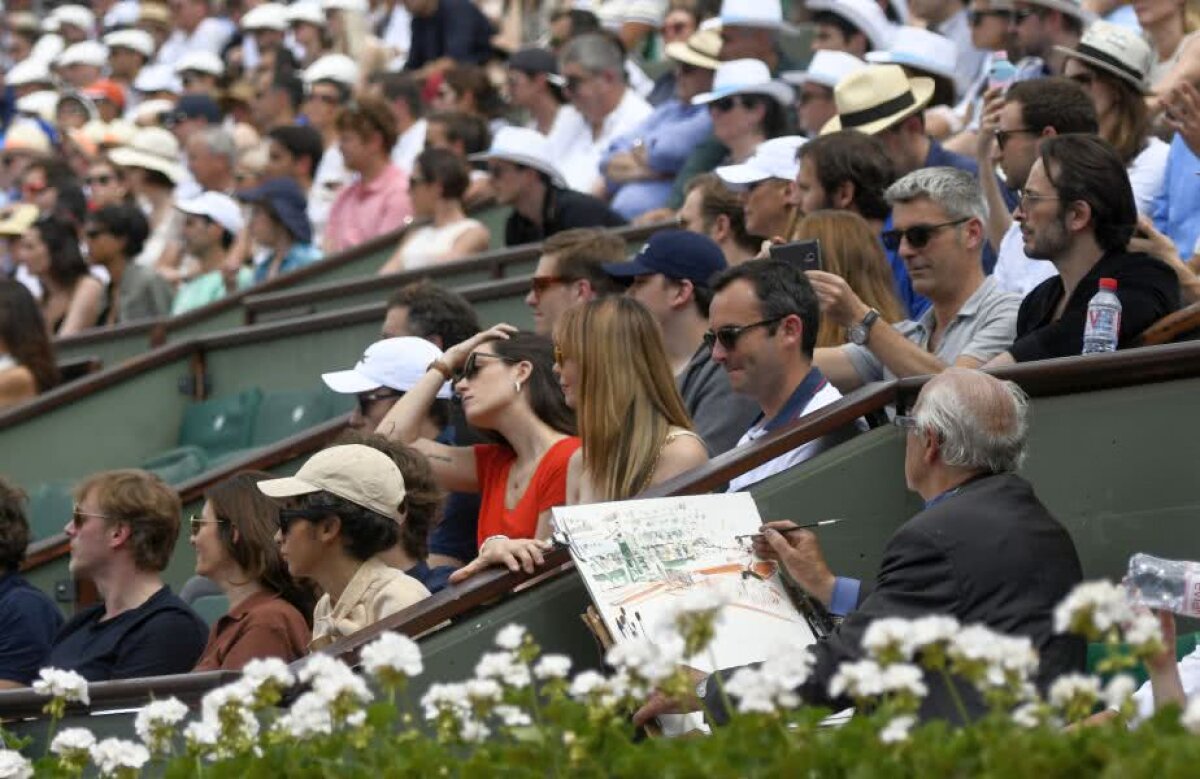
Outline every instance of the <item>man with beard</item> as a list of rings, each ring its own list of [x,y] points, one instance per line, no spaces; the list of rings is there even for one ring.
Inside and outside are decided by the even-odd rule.
[[[1014,217],[1019,223],[1027,255],[1053,263],[1059,274],[1040,283],[1023,301],[1017,318],[1017,338],[1011,348],[990,361],[989,366],[1081,354],[1088,302],[1098,289],[1101,279],[1114,279],[1122,307],[1118,348],[1126,347],[1153,322],[1179,308],[1179,281],[1174,271],[1162,261],[1145,254],[1127,251],[1137,222],[1135,201],[1123,162],[1108,143],[1094,135],[1066,135],[1043,139],[1038,158],[1032,166]]]

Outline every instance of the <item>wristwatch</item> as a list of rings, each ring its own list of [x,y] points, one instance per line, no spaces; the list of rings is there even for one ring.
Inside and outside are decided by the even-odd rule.
[[[860,322],[851,326],[848,331],[848,335],[851,342],[860,346],[865,346],[868,339],[870,330],[876,321],[880,316],[880,312],[875,309],[870,309]]]

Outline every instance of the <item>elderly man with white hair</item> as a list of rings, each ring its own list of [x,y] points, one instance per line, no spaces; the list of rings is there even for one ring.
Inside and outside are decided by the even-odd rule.
[[[1087,649],[1080,638],[1054,633],[1053,609],[1082,579],[1081,564],[1070,536],[1038,498],[1030,484],[1017,474],[1027,442],[1027,398],[1017,386],[976,370],[952,368],[927,381],[909,415],[894,418],[904,438],[904,473],[907,486],[924,500],[924,509],[900,525],[884,548],[875,585],[835,576],[827,567],[816,536],[811,531],[783,532],[794,524],[787,521],[768,522],[754,548],[761,557],[779,561],[798,584],[836,614],[846,614],[839,626],[808,648],[814,662],[811,674],[796,691],[803,702],[839,710],[853,704],[846,697],[830,695],[829,682],[842,663],[863,659],[862,638],[874,619],[947,615],[962,624],[980,624],[1004,634],[1028,638],[1041,659],[1036,681],[1043,691],[1058,675],[1083,669]],[[924,679],[929,691],[918,714],[923,719],[937,718],[957,722],[985,714],[985,704],[970,683],[928,673]],[[663,713],[706,707],[715,722],[724,723],[729,715],[721,686],[710,677],[701,681],[693,699],[673,702],[658,692],[633,718],[638,725]]]

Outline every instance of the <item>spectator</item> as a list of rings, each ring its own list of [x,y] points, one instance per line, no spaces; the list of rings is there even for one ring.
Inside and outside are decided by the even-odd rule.
[[[162,271],[169,246],[179,239],[183,219],[174,208],[174,187],[186,178],[188,172],[178,162],[180,154],[179,144],[171,133],[159,127],[149,127],[135,133],[128,145],[114,149],[109,156],[112,161],[127,172],[132,192],[147,208],[151,234],[135,263]]]
[[[278,506],[261,493],[256,484],[273,477],[268,473],[249,471],[236,474],[205,491],[202,513],[189,519],[190,541],[196,556],[195,573],[214,581],[228,600],[229,610],[212,625],[206,645],[193,670],[241,670],[250,660],[275,657],[290,662],[305,656],[311,635],[309,623],[315,600],[309,588],[292,579],[273,537],[280,526]]]
[[[232,25],[214,13],[209,0],[177,0],[172,4],[170,18],[174,28],[168,39],[162,43],[157,54],[156,63],[171,66],[188,53],[201,51],[219,55],[233,32]]]
[[[83,91],[83,96],[92,101],[100,121],[106,123],[111,123],[119,120],[122,116],[126,107],[126,87],[110,79],[103,79],[95,82]]]
[[[1082,349],[1087,304],[1098,288],[1101,277],[1114,278],[1118,284],[1117,295],[1122,304],[1119,348],[1128,346],[1146,328],[1179,307],[1179,280],[1170,266],[1148,255],[1126,252],[1137,218],[1132,191],[1121,160],[1109,144],[1093,135],[1068,135],[1044,140],[1028,178],[1015,218],[1020,224],[1029,256],[1053,262],[1059,274],[1041,283],[1025,297],[1018,314],[1015,344],[988,364],[998,365],[1079,354]]]
[[[39,124],[29,120],[19,120],[12,123],[5,134],[0,152],[0,180],[4,190],[13,190],[26,170],[34,161],[51,152],[50,140]],[[7,199],[10,202],[20,196],[19,190]]]
[[[582,227],[612,227],[624,224],[624,220],[595,197],[568,189],[554,160],[554,154],[547,140],[535,131],[523,128],[507,127],[498,132],[487,152],[471,156],[471,161],[487,161],[498,203],[514,208],[505,225],[505,243],[509,246],[538,242],[563,230]]]
[[[289,501],[279,512],[279,530],[275,537],[292,578],[311,578],[323,593],[314,610],[311,651],[315,651],[428,597],[429,591],[419,582],[382,561],[379,556],[398,542],[407,513],[403,475],[387,455],[363,445],[334,445],[310,457],[294,477],[260,481],[257,486],[266,496]]]
[[[784,28],[782,5],[779,0],[723,0],[720,7],[720,32],[722,40],[721,58],[724,62],[739,59],[756,59],[765,63],[772,74],[778,75],[782,72],[797,69],[796,64],[779,46],[779,34]]]
[[[107,48],[97,41],[84,40],[70,45],[55,59],[54,64],[66,86],[75,90],[84,90],[102,77],[107,62]]]
[[[174,64],[173,69],[183,88],[183,95],[200,95],[215,99],[220,89],[220,82],[225,74],[224,64],[217,54],[207,51],[193,51],[183,56]]]
[[[460,294],[438,287],[427,279],[406,285],[392,295],[388,303],[387,313],[381,336],[385,338],[416,336],[429,341],[440,349],[448,349],[472,337],[480,328],[475,311]],[[442,521],[434,528],[429,540],[428,564],[435,569],[443,566],[460,567],[477,555],[477,524],[480,505],[479,493],[449,492],[446,497]],[[467,423],[459,404],[450,404],[448,410],[449,424],[442,428],[441,442],[461,446],[469,446],[480,441]]]
[[[16,405],[54,387],[60,381],[53,350],[41,312],[29,291],[21,283],[7,279],[0,279],[0,408]]]
[[[42,662],[63,622],[63,616],[52,600],[43,592],[30,584],[19,572],[30,540],[30,533],[24,509],[25,495],[15,486],[0,477],[0,690],[28,686],[37,678]],[[0,296],[12,284],[16,282],[0,281]],[[5,315],[5,306],[0,305],[0,317]]]
[[[225,259],[235,239],[244,227],[239,205],[229,196],[216,192],[204,192],[198,197],[179,203],[176,207],[185,216],[182,231],[184,249],[197,261],[198,272],[180,286],[173,303],[171,315],[178,315],[219,300],[229,294],[252,283],[254,273],[243,266],[233,274],[225,269]]]
[[[1036,496],[1031,485],[1016,474],[1025,449],[1027,399],[1018,387],[980,372],[953,368],[924,385],[911,416],[896,418],[905,432],[905,481],[925,502],[925,509],[902,525],[888,542],[874,588],[866,593],[858,581],[834,576],[823,558],[817,538],[810,532],[780,534],[791,522],[770,523],[754,552],[767,560],[777,560],[804,589],[846,619],[809,649],[815,662],[808,678],[795,692],[806,703],[839,710],[849,703],[829,693],[829,681],[842,664],[861,657],[862,638],[868,625],[882,617],[911,619],[938,614],[952,617],[961,624],[981,624],[999,633],[1028,637],[1041,661],[1035,678],[1038,690],[1046,690],[1058,675],[1082,670],[1087,652],[1083,640],[1054,630],[1054,609],[1083,577],[1072,538]],[[965,681],[930,673],[924,680],[929,689],[918,716],[956,722],[983,716],[988,708]],[[729,714],[710,679],[701,698],[718,723],[727,721]],[[685,708],[657,697],[634,716],[634,722]]]
[[[950,366],[978,368],[1009,347],[1014,339],[1019,296],[1002,291],[993,278],[985,277],[980,262],[987,211],[979,185],[968,173],[951,168],[929,168],[907,174],[888,189],[887,197],[893,208],[895,229],[884,239],[896,243],[901,256],[910,269],[915,289],[932,303],[920,318],[885,327],[879,310],[864,302],[851,286],[833,273],[813,272],[809,274],[826,318],[849,331],[850,345],[816,351],[815,364],[844,393],[870,382],[937,373]]]
[[[546,241],[531,280],[531,288],[524,301],[533,309],[534,331],[549,338],[553,333],[559,318],[567,309],[618,291],[617,286],[603,268],[604,262],[619,262],[626,257],[626,245],[622,239],[595,228],[582,228],[560,232]]]
[[[378,555],[382,561],[424,585],[433,594],[447,587],[450,575],[457,566],[445,565],[430,565],[426,559],[429,553],[430,533],[439,522],[443,494],[434,477],[428,460],[416,449],[389,440],[383,435],[354,431],[342,435],[337,441],[341,444],[361,444],[378,450],[390,457],[403,477],[405,489],[405,520],[396,544]]]
[[[813,50],[844,51],[864,60],[866,52],[886,50],[891,40],[892,28],[880,6],[872,0],[813,0],[807,4],[815,27],[813,43]]]
[[[962,0],[912,0],[912,13],[926,22],[929,31],[941,35],[953,42],[956,50],[953,77],[958,93],[964,93],[982,69],[987,52],[975,46],[966,2]]]
[[[315,172],[320,165],[324,151],[320,133],[310,126],[304,125],[275,127],[267,133],[268,149],[268,162],[263,174],[269,179],[278,178],[290,178],[296,183],[307,198],[313,186]],[[311,213],[311,204],[306,207],[306,216]]]
[[[1150,73],[1150,81],[1157,95],[1164,95],[1185,84],[1195,82],[1196,45],[1200,38],[1200,10],[1191,5],[1161,0],[1151,0],[1151,2],[1135,5],[1134,10],[1138,24],[1155,52],[1156,61]]]
[[[600,172],[601,157],[614,140],[641,124],[651,113],[650,105],[626,84],[623,52],[617,40],[600,33],[591,33],[573,38],[560,53],[560,71],[566,85],[566,93],[577,113],[568,116],[574,121],[554,137],[554,154],[568,186],[578,191],[597,194],[602,191],[603,182]]]
[[[302,81],[292,70],[278,69],[274,71],[264,71],[257,79],[255,100],[252,105],[254,127],[264,134],[277,127],[290,126],[296,124],[304,99],[304,86]]]
[[[383,99],[366,96],[340,111],[337,118],[338,144],[348,170],[358,173],[360,178],[340,191],[331,208],[324,237],[326,254],[340,251],[399,228],[412,216],[412,210],[407,173],[390,163],[390,152],[396,141],[395,121],[390,108]]]
[[[134,260],[142,251],[149,234],[149,224],[137,205],[115,204],[102,207],[91,214],[85,226],[85,233],[90,261],[106,269],[111,280],[105,306],[98,320],[102,326],[164,316],[170,312],[174,292],[167,281],[151,269],[136,264]]]
[[[292,38],[302,52],[300,59],[301,67],[306,68],[331,51],[333,40],[327,28],[324,11],[316,0],[299,0],[286,6],[285,18],[288,23]]]
[[[410,229],[393,255],[378,271],[382,274],[416,269],[463,259],[486,250],[490,242],[490,232],[485,225],[465,215],[462,199],[469,183],[469,171],[464,162],[452,152],[442,149],[431,149],[421,153],[408,180],[415,216],[430,222]]]
[[[54,214],[67,220],[76,231],[86,215],[86,200],[80,182],[65,160],[55,157],[48,157],[32,161],[22,174],[20,181],[22,199],[38,208],[41,214]]]
[[[976,158],[986,167],[998,166],[1008,187],[1017,192],[1025,188],[1029,173],[1039,154],[1042,141],[1046,138],[1069,133],[1096,133],[1098,128],[1095,109],[1086,92],[1076,84],[1064,78],[1048,78],[1016,83],[1004,95],[994,99],[985,106]],[[1031,259],[1026,254],[1021,228],[1005,208],[999,183],[990,177],[982,182],[989,206],[989,240],[1000,248],[993,274],[1002,289],[1024,295],[1056,272],[1052,264]]]
[[[745,225],[743,202],[739,194],[732,191],[713,173],[705,173],[697,176],[688,183],[685,200],[677,216],[677,221],[682,229],[701,234],[713,240],[720,247],[728,266],[735,266],[754,258],[760,248],[761,237],[749,234]]]
[[[821,272],[840,278],[870,308],[879,311],[881,320],[888,323],[896,323],[905,319],[905,313],[894,293],[894,281],[879,239],[860,215],[849,211],[828,210],[815,212],[800,219],[789,237],[791,241],[819,240]],[[849,328],[835,321],[823,310],[816,345],[818,358],[822,348],[844,345],[849,339]],[[847,391],[822,365],[822,370],[841,391]],[[810,282],[819,290],[815,274],[809,274]]]
[[[720,37],[715,30],[704,30],[694,34],[687,42],[677,42],[666,47],[667,57],[674,61],[676,95],[663,101],[637,126],[613,140],[600,160],[614,211],[628,219],[633,219],[648,211],[662,207],[669,197],[672,181],[695,146],[710,136],[713,125],[706,107],[691,103],[694,97],[712,89],[714,72],[719,64]]]
[[[1167,144],[1151,135],[1151,117],[1146,99],[1151,93],[1148,75],[1154,61],[1154,55],[1147,42],[1134,30],[1099,20],[1091,25],[1076,48],[1063,51],[1066,58],[1064,75],[1082,86],[1091,99],[1097,115],[1100,136],[1111,144],[1125,163],[1139,213],[1151,213],[1155,197],[1162,191],[1169,149]]]
[[[247,67],[276,73],[293,70],[290,65],[286,69],[278,67],[280,63],[279,52],[284,48],[285,36],[288,30],[287,6],[276,2],[266,2],[254,6],[245,12],[240,19],[240,30],[254,43],[253,50],[257,57],[256,61],[246,61]],[[295,63],[289,51],[286,55],[289,63]]]
[[[757,401],[761,414],[739,440],[738,447],[746,445],[837,400],[842,396],[811,363],[820,321],[817,298],[803,271],[786,261],[769,259],[752,261],[724,271],[711,281],[714,291],[705,342],[712,346],[712,360],[726,369],[733,390]],[[729,491],[739,491],[810,458],[866,427],[859,419],[843,430],[803,445],[731,480]]]
[[[92,275],[80,251],[75,227],[63,217],[46,215],[40,217],[21,238],[17,245],[17,258],[41,285],[42,293],[39,305],[47,327],[52,334],[61,336],[78,333],[97,324],[103,304],[104,285]]]
[[[457,64],[436,78],[439,82],[431,106],[439,112],[458,111],[483,118],[489,123],[489,129],[493,132],[508,123],[500,117],[505,107],[502,97],[484,68],[474,65]]]
[[[103,472],[87,478],[75,491],[76,506],[64,530],[71,540],[70,570],[74,577],[93,580],[104,602],[78,612],[59,632],[43,666],[76,671],[91,682],[186,673],[192,669],[205,647],[207,625],[163,584],[161,575],[170,560],[179,531],[181,507],[179,496],[156,476],[136,469]]]
[[[338,144],[339,131],[337,124],[341,106],[348,106],[359,78],[359,69],[355,61],[343,54],[330,54],[318,60],[305,71],[303,76],[307,91],[302,115],[311,127],[321,134],[324,151],[313,173],[313,183],[308,193],[309,217],[315,233],[321,237],[320,246],[326,246],[326,228],[332,204],[343,187],[351,181],[351,175]]]
[[[185,143],[188,166],[191,173],[201,190],[231,195],[237,186],[234,174],[237,164],[237,147],[231,134],[227,130],[216,128],[206,128],[191,134]]]
[[[629,284],[625,294],[644,305],[660,326],[667,361],[688,415],[711,455],[716,456],[732,448],[759,413],[758,406],[749,398],[733,394],[726,372],[712,360],[711,350],[704,341],[712,295],[710,279],[727,266],[720,249],[709,237],[683,231],[665,230],[654,233],[638,254],[628,262],[606,263],[603,267],[607,273]]]
[[[99,156],[90,163],[84,182],[87,186],[89,208],[94,211],[110,205],[132,204],[133,198],[125,173],[106,156]]]
[[[131,87],[138,74],[154,55],[157,44],[149,33],[138,29],[125,29],[107,33],[102,40],[108,48],[109,78],[127,88]]]
[[[783,73],[783,79],[797,87],[798,93],[796,101],[797,123],[801,132],[811,138],[817,137],[825,125],[838,114],[834,97],[834,89],[841,80],[850,74],[866,67],[866,63],[857,57],[844,51],[816,50],[806,70]]]
[[[823,135],[799,148],[800,169],[796,179],[795,196],[799,213],[804,215],[827,209],[848,210],[862,216],[876,233],[881,234],[892,227],[892,218],[884,192],[896,178],[892,161],[877,138],[854,131],[841,131]],[[928,306],[928,301],[914,291],[906,267],[896,252],[888,250],[886,254],[894,277],[896,295],[910,318],[919,317]]]
[[[447,350],[442,360],[433,362],[418,384],[396,403],[385,419],[381,430],[390,438],[415,447],[428,458],[436,479],[443,489],[477,492],[482,496],[478,523],[479,555],[491,563],[501,561],[512,570],[522,567],[529,572],[541,554],[512,539],[548,538],[551,507],[564,504],[568,461],[581,442],[575,436],[575,417],[566,405],[553,370],[553,347],[549,340],[501,324]],[[419,437],[420,423],[441,387],[452,378],[468,422],[478,430],[492,431],[502,442],[454,448]]]
[[[397,133],[397,140],[391,151],[391,160],[398,167],[406,171],[412,171],[417,157],[425,145],[427,126],[425,118],[420,83],[410,74],[388,74],[383,77],[381,95],[388,101],[396,121]]]
[[[798,171],[797,151],[806,142],[801,136],[783,136],[764,141],[744,163],[719,167],[715,172],[728,187],[743,193],[746,228],[749,233],[780,240],[791,232],[795,214],[794,197],[788,197]]]
[[[482,117],[458,111],[436,112],[427,115],[427,121],[424,149],[444,149],[452,152],[466,163],[473,157],[487,151],[491,138],[487,122]],[[470,173],[470,183],[463,197],[464,206],[467,210],[492,204],[496,197],[490,175],[486,170],[478,170],[471,168]]]
[[[1037,58],[1043,62],[1043,75],[1063,73],[1063,57],[1058,47],[1073,48],[1079,43],[1084,27],[1094,16],[1084,10],[1080,0],[1015,0],[1014,26],[1015,48],[1028,58]]]
[[[476,4],[468,0],[404,0],[404,4],[412,15],[411,40],[405,70],[418,70],[422,76],[445,71],[457,62],[466,62],[483,65],[491,56],[491,38],[494,32],[490,23]]]
[[[252,206],[249,224],[250,240],[265,251],[255,262],[253,283],[257,284],[317,262],[322,258],[321,252],[312,244],[312,232],[306,212],[307,203],[303,192],[292,178],[270,178],[257,187],[239,192],[237,199]]]
[[[1169,151],[1166,178],[1163,189],[1156,200],[1153,213],[1155,227],[1172,240],[1179,255],[1185,258],[1200,253],[1200,197],[1200,190],[1194,186],[1200,173],[1200,95],[1194,87],[1185,83],[1166,94],[1165,101],[1168,108],[1165,120],[1176,132]]]
[[[321,374],[322,381],[335,393],[355,396],[357,406],[351,415],[349,427],[370,432],[377,430],[396,401],[413,388],[431,362],[442,358],[443,351],[425,338],[406,336],[380,340],[367,347],[357,364],[352,369]],[[440,438],[449,421],[451,390],[449,384],[437,392],[437,399],[431,404],[428,415],[421,425],[420,437],[432,440]]]
[[[554,53],[542,48],[526,48],[514,53],[508,60],[506,75],[509,99],[513,107],[526,111],[530,117],[524,126],[550,138],[552,144],[557,145],[568,128],[581,120],[573,106],[567,104],[563,89],[565,84],[558,72],[558,65]]]
[[[763,141],[783,135],[787,125],[786,111],[790,108],[794,94],[792,88],[783,82],[773,80],[762,61],[742,59],[723,62],[716,72],[712,91],[693,97],[693,103],[707,105],[712,119],[714,137],[728,149],[727,164],[745,162]]]
[[[698,30],[701,20],[701,15],[697,5],[690,0],[671,0],[657,30],[664,50],[676,43],[686,46],[688,41]],[[676,70],[668,69],[654,81],[653,87],[646,98],[650,105],[656,107],[676,96]],[[719,57],[720,45],[719,32],[714,29],[709,32],[716,38],[715,55]]]

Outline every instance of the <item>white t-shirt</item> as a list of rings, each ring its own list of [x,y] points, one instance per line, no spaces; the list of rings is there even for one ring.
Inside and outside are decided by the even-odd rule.
[[[1057,274],[1055,266],[1049,261],[1032,259],[1026,256],[1019,223],[1014,220],[1002,240],[997,253],[997,261],[992,274],[1001,288],[1005,291],[1017,293],[1023,297],[1043,281]]]
[[[1190,700],[1200,693],[1200,647],[1198,647],[1179,661],[1177,665],[1185,697]],[[1132,724],[1138,724],[1142,721],[1151,717],[1154,712],[1154,700],[1150,682],[1146,681],[1134,694],[1133,699],[1137,706],[1137,711]]]
[[[219,57],[225,45],[236,29],[228,19],[210,17],[203,20],[189,36],[177,28],[159,49],[155,62],[164,65],[173,65],[185,54],[196,52],[209,52]]]
[[[591,193],[601,179],[599,164],[602,155],[614,139],[637,126],[652,112],[651,106],[632,89],[626,88],[623,97],[614,110],[605,118],[598,136],[593,135],[592,128],[578,111],[566,117],[560,116],[556,124],[564,123],[561,146],[556,149],[559,168],[571,189]]]
[[[345,166],[344,159],[339,147],[335,144],[326,149],[315,173],[313,182],[308,196],[307,213],[313,232],[313,244],[319,246],[332,205],[341,189],[353,180],[353,176]]]
[[[407,172],[412,173],[416,157],[424,150],[427,124],[426,119],[419,119],[407,130],[400,135],[391,152],[391,162]]]
[[[1144,215],[1152,215],[1154,201],[1163,188],[1170,146],[1156,137],[1150,137],[1146,146],[1134,159],[1128,167],[1127,171],[1134,196],[1138,213]]]

